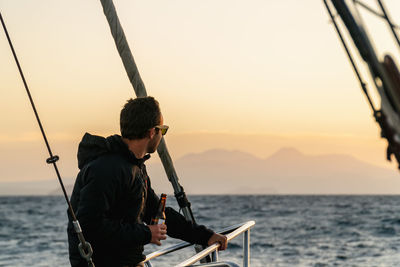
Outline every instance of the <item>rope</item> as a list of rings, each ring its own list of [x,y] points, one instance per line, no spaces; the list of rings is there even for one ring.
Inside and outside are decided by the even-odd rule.
[[[388,23],[390,28],[400,48],[400,42],[399,37],[398,37],[396,32],[395,29],[399,29],[399,27],[391,23],[391,21],[387,12],[381,0],[377,0],[379,5],[380,5],[382,11],[385,18]]]
[[[400,26],[395,24],[391,22],[387,15],[386,11],[385,11],[383,6],[380,0],[377,0],[380,5],[382,10],[384,14],[382,14],[372,8],[366,4],[359,0],[353,0],[354,3],[357,4],[374,15],[387,21],[390,26],[395,29],[399,30],[400,28]]]
[[[116,46],[130,81],[133,87],[137,97],[146,96],[147,94],[145,86],[142,80],[125,36],[123,29],[121,25],[114,5],[112,0],[100,0],[106,17]],[[162,138],[157,150],[169,180],[174,188],[175,195],[185,194],[183,187],[179,184],[177,175],[167,148],[164,138]],[[190,205],[186,205],[185,207],[182,207],[185,218],[190,221],[195,222],[193,215],[190,209]]]
[[[357,77],[359,81],[361,87],[369,103],[374,114],[376,113],[376,109],[370,97],[366,87],[366,83],[364,82],[356,65],[355,64],[352,56],[342,35],[340,30],[336,23],[335,18],[330,9],[326,1],[327,0],[324,0],[324,2],[332,22],[345,50],[350,62]]]
[[[104,13],[108,21],[112,35],[114,39],[116,46],[122,60],[129,79],[136,93],[137,97],[142,97],[147,96],[145,85],[144,85],[133,57],[128,43],[116,12],[115,7],[112,1],[106,0],[101,0],[101,5],[102,3]]]
[[[147,95],[145,86],[141,78],[127,41],[112,0],[100,0],[112,34],[116,46],[130,81],[137,96],[139,97]],[[164,138],[162,138],[157,150],[169,180],[173,186],[175,195],[183,195],[186,199],[186,196],[182,186],[179,184],[177,175],[167,148]],[[185,207],[181,207],[187,221],[196,222],[190,207],[190,203],[188,202]],[[197,246],[196,249],[197,252],[203,249]],[[209,262],[211,261],[210,257],[207,257],[206,261]],[[179,202],[178,197],[177,200]]]
[[[53,164],[57,177],[63,192],[63,194],[68,205],[68,209],[70,213],[73,218],[73,223],[80,242],[79,246],[81,255],[88,261],[88,266],[94,266],[92,261],[91,256],[93,252],[89,243],[85,241],[84,237],[80,228],[79,223],[76,217],[71,204],[69,200],[60,174],[56,163],[59,159],[59,156],[53,154],[40,119],[32,97],[25,78],[21,67],[9,35],[4,21],[0,11],[0,19],[9,44],[20,74],[30,102],[33,110],[41,132],[47,148],[50,157],[45,162],[49,164]]]
[[[379,125],[382,131],[381,133],[381,137],[385,138],[388,142],[387,154],[387,158],[390,162],[391,158],[391,155],[394,155],[399,164],[399,170],[400,168],[400,144],[396,140],[396,134],[392,127],[388,124],[386,116],[382,110],[377,110],[374,106],[370,98],[367,90],[366,85],[361,76],[355,64],[351,54],[348,49],[345,41],[336,23],[335,18],[330,9],[328,3],[327,5],[327,0],[324,0],[324,3],[334,25],[337,33],[344,47],[353,68],[359,81],[363,91],[368,100],[372,110],[373,110],[373,115],[375,119]]]

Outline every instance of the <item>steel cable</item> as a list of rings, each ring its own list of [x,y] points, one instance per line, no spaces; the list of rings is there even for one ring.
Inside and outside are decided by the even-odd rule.
[[[32,97],[24,75],[18,59],[10,37],[4,21],[0,11],[0,20],[2,25],[12,52],[25,88],[37,121],[44,140],[50,157],[45,162],[49,164],[53,164],[57,177],[63,192],[63,194],[67,203],[69,211],[73,219],[74,228],[77,234],[80,241],[79,250],[83,258],[87,260],[89,266],[94,266],[91,256],[93,252],[89,243],[85,240],[80,226],[66,192],[66,190],[56,163],[59,159],[58,155],[53,155],[52,151],[47,138],[39,116]]]

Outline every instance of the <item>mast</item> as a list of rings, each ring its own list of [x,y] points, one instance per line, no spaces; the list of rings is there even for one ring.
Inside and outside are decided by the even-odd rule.
[[[119,20],[112,0],[100,0],[103,8],[103,10],[109,24],[111,32],[115,42],[118,51],[126,71],[137,97],[142,97],[147,96],[146,88],[141,78],[127,41],[122,27]],[[172,159],[168,151],[164,138],[162,138],[157,150],[168,178],[174,189],[175,196],[179,205],[183,212],[187,221],[195,222],[193,214],[191,210],[190,205],[183,188],[178,181],[178,177],[175,170]]]
[[[381,128],[381,137],[386,138],[388,142],[387,153],[387,160],[391,161],[391,156],[394,155],[400,167],[400,142],[397,140],[400,132],[400,100],[397,96],[397,91],[395,86],[395,82],[389,75],[384,62],[380,62],[363,26],[360,18],[356,19],[347,5],[345,0],[329,0],[337,12],[349,34],[361,58],[368,67],[369,72],[381,99],[381,105],[380,110],[376,109],[373,104],[366,88],[366,84],[363,80],[343,37],[335,20],[336,15],[333,15],[328,4],[328,0],[323,0],[329,14],[354,70],[356,75],[373,111],[373,115]],[[381,7],[384,15],[381,15],[359,1],[352,0],[374,14],[385,19],[389,24],[393,32],[394,24],[390,22],[389,18],[382,4]]]

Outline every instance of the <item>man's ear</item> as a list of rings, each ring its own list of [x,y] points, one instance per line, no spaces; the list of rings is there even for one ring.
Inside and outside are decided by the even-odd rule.
[[[156,133],[155,132],[155,128],[151,128],[148,132],[148,136],[151,140],[155,135]]]

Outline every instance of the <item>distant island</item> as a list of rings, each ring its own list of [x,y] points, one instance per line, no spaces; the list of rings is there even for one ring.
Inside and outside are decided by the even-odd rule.
[[[400,194],[400,173],[396,170],[383,168],[362,161],[352,156],[344,154],[305,155],[295,148],[281,148],[281,149],[264,159],[239,151],[232,151],[217,149],[195,154],[189,154],[177,160],[175,164],[182,183],[188,193],[197,194]],[[148,169],[156,188],[160,189],[168,185],[161,164],[153,164]]]
[[[400,194],[400,173],[396,170],[383,168],[362,161],[350,155],[342,154],[307,155],[294,148],[282,148],[266,158],[259,158],[244,152],[219,149],[208,150],[202,153],[188,154],[175,161],[175,166],[181,183],[188,194]],[[49,195],[57,195],[61,193],[56,179],[49,181],[4,183],[0,181],[0,195]],[[156,192],[172,193],[172,188],[165,174],[161,163],[152,163],[147,168]],[[70,178],[65,181],[67,191],[71,193],[74,179]]]

